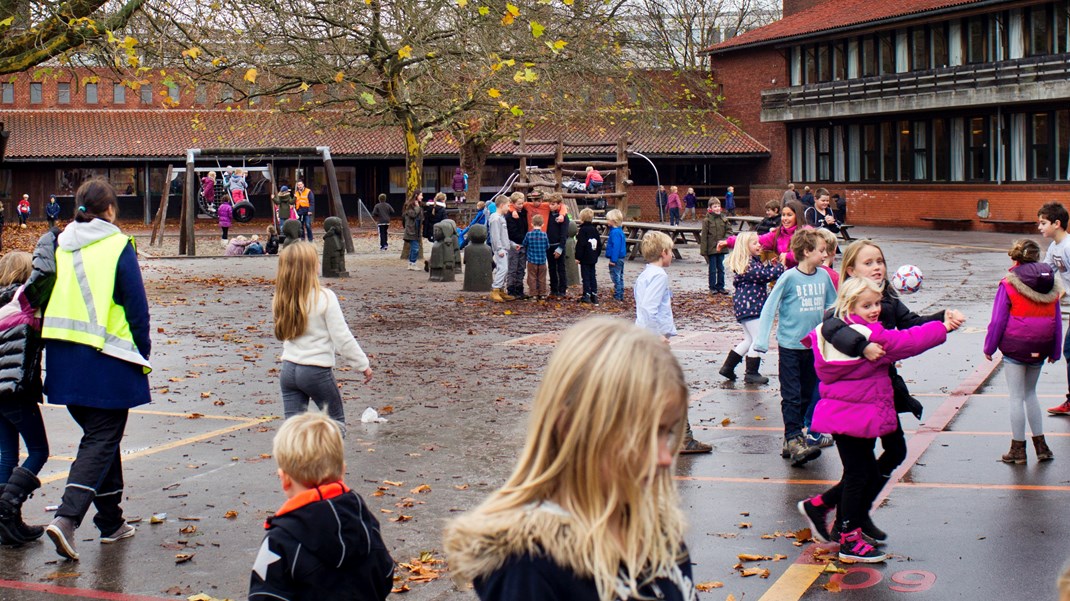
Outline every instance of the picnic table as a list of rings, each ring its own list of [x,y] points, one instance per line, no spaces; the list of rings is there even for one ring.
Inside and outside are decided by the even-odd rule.
[[[737,234],[744,231],[752,231],[756,229],[758,225],[763,221],[763,217],[753,216],[744,216],[726,216],[725,219],[731,224],[735,224]]]
[[[699,245],[702,226],[691,226],[681,225],[673,226],[658,222],[633,222],[625,221],[621,225],[625,235],[629,259],[635,259],[640,253],[640,243],[644,235],[650,231],[660,231],[666,233],[674,241],[673,254],[676,259],[682,258],[678,247],[690,244]],[[596,225],[601,236],[605,238],[608,233],[608,222],[603,219],[595,219],[591,222]]]

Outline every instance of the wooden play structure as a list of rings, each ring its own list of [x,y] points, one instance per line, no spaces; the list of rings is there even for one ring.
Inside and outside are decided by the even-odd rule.
[[[196,242],[194,225],[198,209],[197,195],[200,185],[196,174],[198,170],[194,162],[198,158],[210,158],[284,155],[290,157],[310,156],[322,159],[326,173],[332,214],[341,218],[344,230],[344,241],[347,253],[354,253],[353,240],[341,199],[335,167],[328,146],[313,147],[277,148],[243,148],[187,149],[184,169],[175,169],[169,166],[165,179],[165,188],[162,192],[160,207],[154,220],[150,246],[162,239],[167,209],[170,198],[170,182],[177,171],[185,175],[179,230],[179,255],[196,256]],[[277,192],[273,169],[269,166],[266,170],[268,179],[271,183],[270,195],[273,199]]]
[[[584,199],[592,201],[603,198],[627,215],[628,211],[628,196],[626,187],[630,183],[627,152],[630,142],[624,137],[616,141],[563,141],[559,139],[527,140],[523,129],[518,140],[513,141],[519,148],[514,154],[520,161],[518,182],[513,183],[513,188],[526,193],[535,188],[553,187],[554,192],[560,193],[572,211],[576,200]],[[586,176],[586,166],[590,166],[602,172],[604,183],[601,191],[595,193],[563,191],[563,179],[567,176],[583,181]],[[609,154],[608,149],[615,149],[616,161],[585,161],[565,160],[566,148],[605,149],[604,154]],[[527,166],[529,159],[553,159],[553,167],[540,168]],[[554,152],[539,152],[531,150],[532,146],[554,146]]]

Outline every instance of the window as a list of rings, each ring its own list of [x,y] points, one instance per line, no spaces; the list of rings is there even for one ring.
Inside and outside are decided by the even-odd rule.
[[[910,30],[909,38],[910,42],[910,71],[931,69],[930,45],[929,40],[930,31],[925,27],[917,27]]]
[[[929,152],[928,121],[915,121],[913,124],[913,160],[912,164],[913,170],[912,179],[925,181],[929,179]]]
[[[825,44],[817,45],[817,61],[818,77],[817,81],[826,82],[831,80],[832,64],[831,55],[829,46]]]
[[[140,98],[140,102],[143,104],[152,104],[153,99],[152,97],[153,91],[151,85],[142,85],[139,90]]]
[[[225,103],[229,103],[233,102],[234,98],[234,94],[233,89],[228,86],[224,85],[221,94],[221,101]]]
[[[80,185],[85,181],[95,177],[108,177],[108,169],[71,168],[56,169],[56,195],[73,195]]]
[[[824,182],[831,181],[832,177],[831,139],[831,130],[828,126],[816,129],[816,157],[817,169],[816,180]]]
[[[88,104],[97,104],[99,100],[98,97],[98,84],[94,83],[87,83],[85,86],[85,102]]]
[[[912,154],[913,144],[913,132],[911,128],[911,122],[907,121],[898,121],[896,125],[898,133],[898,177],[899,181],[911,181],[913,172]]]
[[[38,82],[30,83],[30,102],[33,104],[38,104],[42,103],[42,84]]]
[[[878,34],[878,41],[880,56],[880,74],[893,74],[897,72],[896,67],[896,56],[895,31],[887,31]]]
[[[1070,110],[1060,110],[1055,112],[1054,124],[1055,128],[1054,140],[1055,144],[1056,169],[1055,178],[1057,180],[1065,181],[1070,180]]]
[[[207,87],[203,84],[198,84],[195,91],[195,102],[198,104],[207,104]]]
[[[866,36],[860,42],[860,67],[859,72],[864,78],[878,75],[878,65],[879,65],[876,40],[873,36]]]
[[[108,172],[107,177],[119,195],[133,195],[137,194],[137,168],[133,167],[127,168],[112,168],[104,171]]]
[[[965,22],[963,29],[963,39],[965,46],[965,62],[969,64],[983,63],[988,61],[988,36],[986,19],[983,15],[969,18]]]
[[[948,40],[948,27],[946,23],[942,23],[931,26],[932,67],[937,68],[945,67],[950,64]]]
[[[126,103],[126,88],[124,84],[120,83],[114,83],[113,86],[113,104],[122,105]]]
[[[1051,122],[1048,113],[1037,113],[1032,115],[1031,121],[1029,125],[1029,168],[1029,179],[1051,179],[1050,128]]]
[[[804,52],[804,83],[814,83],[818,81],[818,70],[816,56],[816,46],[806,46]]]
[[[833,45],[833,71],[832,76],[833,80],[838,81],[847,79],[847,41],[839,41]]]
[[[1055,8],[1054,47],[1053,49],[1055,53],[1065,53],[1070,52],[1070,2],[1065,1],[1057,3]]]
[[[180,102],[180,90],[178,86],[168,86],[168,97],[170,101],[176,104]]]
[[[1037,5],[1024,10],[1024,36],[1026,44],[1025,52],[1027,56],[1034,56],[1051,54],[1053,49],[1052,23],[1053,15],[1050,5]]]
[[[880,142],[878,125],[873,124],[862,125],[862,145],[861,149],[862,157],[862,179],[866,181],[876,181],[880,180],[880,161],[879,156]]]
[[[302,91],[301,96],[302,103],[307,104],[312,102],[314,97],[313,89],[310,87],[307,89]]]
[[[59,82],[57,85],[57,104],[70,104],[71,100],[71,84],[68,82]]]
[[[966,152],[965,156],[966,180],[982,181],[987,179],[989,174],[989,125],[987,117],[974,117],[967,120],[967,130],[965,136]]]
[[[259,97],[256,96],[257,92],[257,89],[255,85],[250,85],[247,91],[247,95],[249,102],[249,106],[256,106],[259,102]]]
[[[950,141],[948,127],[948,120],[939,118],[932,121],[932,134],[933,142],[932,146],[933,162],[933,181],[948,181],[950,177]]]
[[[883,122],[880,127],[883,165],[880,180],[883,181],[895,181],[897,177],[897,151],[898,133],[895,122]]]
[[[0,101],[4,104],[14,104],[14,83],[2,83],[0,86]]]

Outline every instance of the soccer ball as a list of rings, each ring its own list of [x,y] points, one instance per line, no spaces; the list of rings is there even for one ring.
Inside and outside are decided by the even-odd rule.
[[[910,294],[917,292],[921,288],[924,277],[923,273],[917,266],[911,265],[903,265],[896,271],[891,280],[892,285],[899,293]]]

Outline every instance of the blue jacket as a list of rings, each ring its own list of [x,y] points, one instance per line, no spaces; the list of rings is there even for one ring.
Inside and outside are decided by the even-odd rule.
[[[45,344],[46,379],[44,384],[45,394],[50,404],[72,405],[105,409],[127,409],[151,402],[148,378],[139,365],[105,355],[89,346],[60,340],[47,340]],[[113,300],[124,307],[136,346],[143,356],[148,357],[151,350],[149,308],[134,245],[128,244],[121,254],[117,266]]]
[[[50,202],[45,205],[46,216],[51,219],[55,219],[59,216],[61,209],[61,205],[57,202],[54,203]]]
[[[615,263],[623,259],[626,255],[626,239],[621,227],[614,227],[609,230],[605,251],[607,259],[611,262]]]

